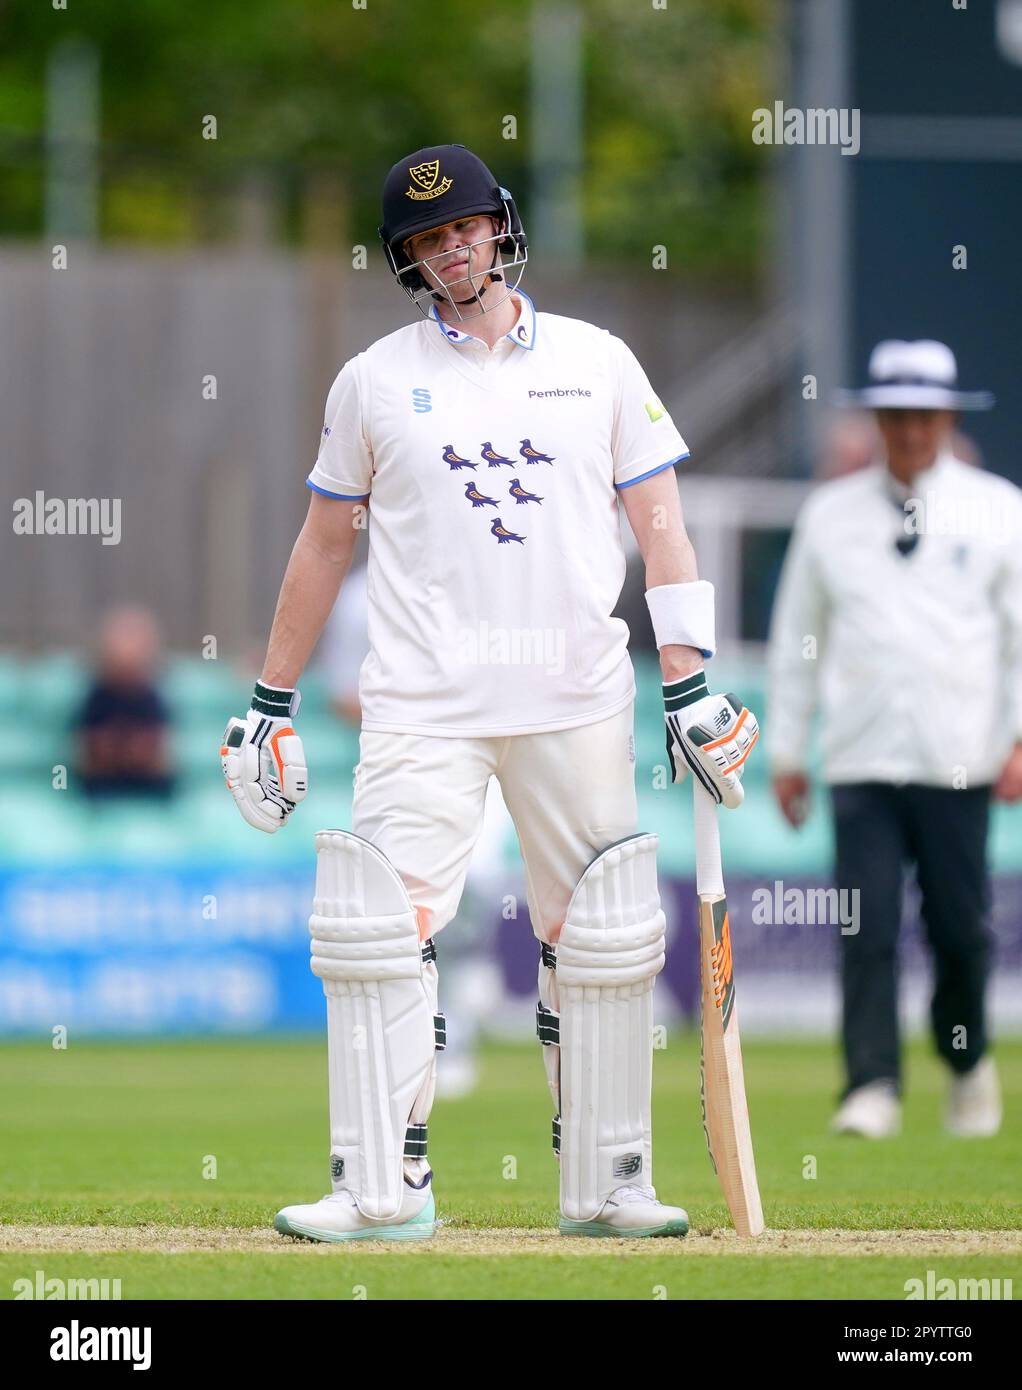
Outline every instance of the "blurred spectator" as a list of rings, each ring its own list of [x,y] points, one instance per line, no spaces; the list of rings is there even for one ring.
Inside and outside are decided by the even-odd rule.
[[[167,796],[173,791],[174,779],[169,767],[168,735],[169,723],[168,709],[155,683],[161,642],[153,615],[143,608],[125,606],[109,611],[101,629],[95,673],[84,700],[72,723],[76,736],[77,769],[84,791],[92,797],[131,795]]]

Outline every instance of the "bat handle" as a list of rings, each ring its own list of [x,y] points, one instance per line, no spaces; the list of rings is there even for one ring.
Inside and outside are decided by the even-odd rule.
[[[694,814],[697,894],[707,897],[724,896],[724,890],[717,811],[717,806],[713,799],[693,776]]]

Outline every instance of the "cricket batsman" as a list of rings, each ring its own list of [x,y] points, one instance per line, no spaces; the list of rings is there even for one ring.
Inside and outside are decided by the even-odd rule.
[[[611,616],[626,574],[617,503],[622,503],[644,559],[648,603],[661,661],[669,758],[674,782],[692,773],[720,804],[740,804],[742,765],[758,736],[757,720],[731,696],[709,693],[703,664],[714,652],[713,585],[699,578],[673,471],[689,450],[625,342],[590,323],[543,312],[518,288],[527,260],[526,236],[513,198],[477,156],[458,143],[421,149],[395,163],[385,181],[380,235],[389,269],[423,316],[346,362],[329,392],[319,453],[308,479],[310,506],[284,576],[263,668],[246,717],[229,721],[220,752],[227,784],[248,823],[271,834],[282,827],[308,789],[296,687],[348,570],[358,531],[369,521],[369,652],[359,673],[362,728],[350,832],[320,831],[310,956],[327,1003],[331,1192],[316,1203],[284,1207],[274,1221],[278,1232],[323,1241],[428,1239],[437,1222],[426,1134],[445,1023],[439,1008],[436,939],[456,913],[491,777],[496,777],[520,839],[533,929],[540,942],[538,1027],[554,1109],[553,1140],[560,1164],[560,1232],[570,1236],[684,1236],[686,1211],[659,1201],[651,1181],[652,986],[664,962],[664,918],[656,885],[656,835],[637,833],[633,727],[634,678],[625,623]]]

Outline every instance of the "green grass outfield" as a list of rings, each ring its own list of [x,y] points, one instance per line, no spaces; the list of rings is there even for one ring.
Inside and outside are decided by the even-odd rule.
[[[746,1040],[746,1075],[768,1235],[758,1243],[734,1238],[706,1153],[698,1106],[698,1039],[676,1035],[654,1058],[655,1181],[661,1197],[688,1209],[693,1231],[685,1241],[570,1241],[556,1235],[556,1165],[549,1149],[550,1107],[538,1045],[486,1047],[481,1088],[469,1099],[436,1103],[429,1144],[443,1229],[433,1242],[414,1246],[312,1246],[279,1238],[270,1227],[275,1209],[328,1191],[325,1044],[315,1040],[76,1043],[55,1052],[47,1039],[0,1046],[3,1179],[0,1195],[0,1296],[11,1299],[18,1278],[120,1278],[123,1298],[818,1298],[903,1298],[910,1278],[1012,1279],[1022,1293],[1022,1041],[1003,1042],[997,1050],[1006,1099],[1006,1129],[993,1141],[955,1141],[940,1130],[945,1072],[922,1043],[909,1048],[904,1134],[882,1144],[830,1137],[826,1131],[839,1079],[836,1051],[824,1043]]]

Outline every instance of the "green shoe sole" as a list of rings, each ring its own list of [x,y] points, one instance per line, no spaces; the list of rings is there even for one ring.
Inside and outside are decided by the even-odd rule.
[[[315,1242],[336,1243],[363,1240],[409,1241],[430,1239],[436,1233],[436,1216],[435,1201],[431,1193],[428,1203],[417,1216],[406,1222],[385,1226],[371,1226],[347,1232],[332,1232],[304,1226],[291,1221],[280,1212],[274,1219],[274,1229],[284,1235]]]
[[[623,1230],[598,1221],[579,1222],[561,1218],[558,1229],[562,1235],[587,1237],[622,1238],[684,1237],[688,1233],[689,1223],[686,1218],[673,1219],[660,1225],[629,1230]]]

